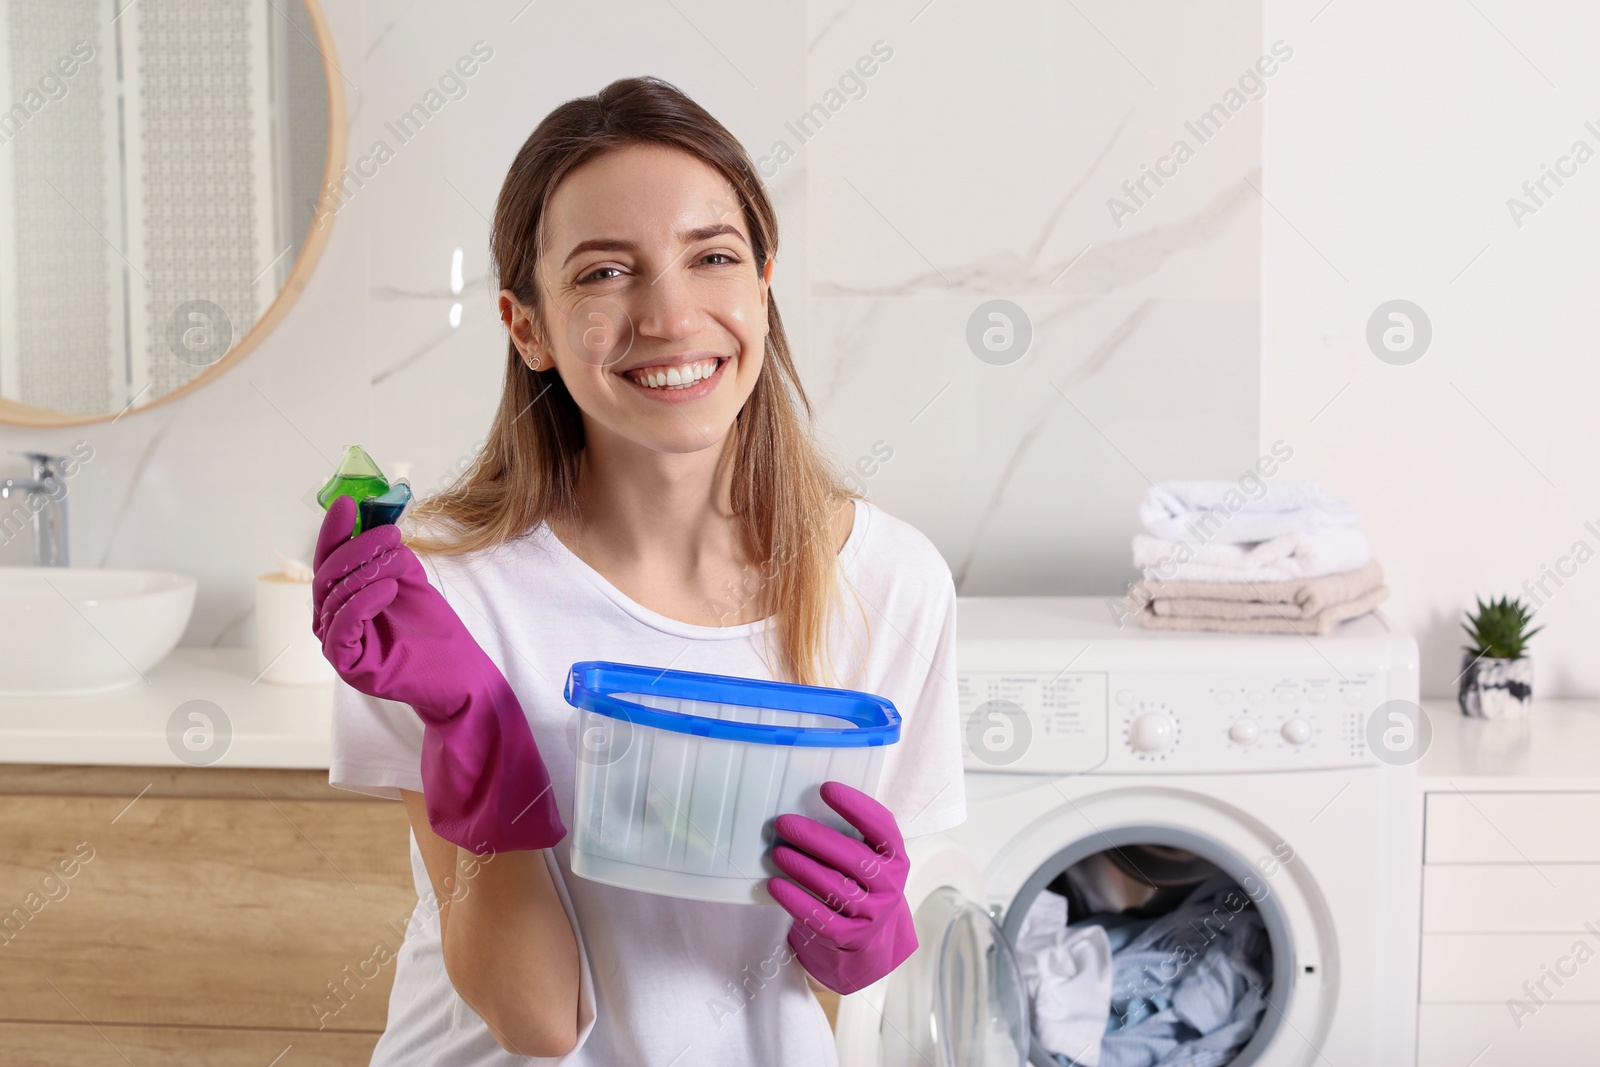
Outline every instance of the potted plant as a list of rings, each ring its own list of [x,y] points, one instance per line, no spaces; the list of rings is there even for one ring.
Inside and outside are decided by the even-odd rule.
[[[1520,601],[1503,597],[1486,604],[1478,597],[1476,613],[1467,612],[1467,623],[1462,626],[1474,642],[1464,648],[1466,654],[1460,679],[1459,704],[1465,715],[1489,719],[1507,719],[1524,717],[1532,705],[1533,661],[1525,655],[1526,642],[1543,627],[1527,628],[1533,614]]]

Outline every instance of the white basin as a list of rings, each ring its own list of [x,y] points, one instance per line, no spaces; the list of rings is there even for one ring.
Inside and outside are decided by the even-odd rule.
[[[111,690],[137,683],[175,647],[186,626],[193,607],[197,584],[193,577],[171,572],[60,567],[0,567],[0,696],[84,695]]]

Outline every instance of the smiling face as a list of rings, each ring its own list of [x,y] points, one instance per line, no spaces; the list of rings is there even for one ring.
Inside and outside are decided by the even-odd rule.
[[[739,198],[728,182],[710,165],[685,152],[657,144],[636,144],[607,152],[569,173],[548,200],[539,268],[545,343],[534,345],[526,311],[502,292],[501,311],[525,356],[538,355],[546,372],[552,364],[581,410],[590,440],[605,434],[654,452],[685,453],[712,447],[726,436],[761,372],[768,325],[767,300],[769,273],[756,264]]]

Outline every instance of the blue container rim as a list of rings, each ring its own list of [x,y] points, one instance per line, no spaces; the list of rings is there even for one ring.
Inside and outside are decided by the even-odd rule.
[[[890,745],[899,740],[901,718],[893,703],[883,697],[852,690],[787,683],[603,661],[579,661],[570,667],[564,695],[570,705],[615,719],[682,734],[759,744],[803,747],[854,748]],[[792,726],[738,722],[649,707],[616,696],[620,692],[831,716],[854,724],[846,728]]]

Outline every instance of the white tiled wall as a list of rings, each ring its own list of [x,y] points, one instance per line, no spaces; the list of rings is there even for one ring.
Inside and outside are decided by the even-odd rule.
[[[795,155],[767,168],[783,226],[775,286],[826,441],[846,466],[877,447],[894,453],[865,483],[873,500],[928,532],[958,575],[963,593],[1116,593],[1130,575],[1127,544],[1147,479],[1237,475],[1259,449],[1262,120],[1292,62],[1203,146],[1184,129],[1266,51],[1260,4],[879,2],[782,4],[641,0],[599,5],[329,2],[350,111],[352,163],[383,137],[396,152],[338,213],[320,267],[284,323],[245,361],[188,399],[79,430],[0,429],[5,448],[63,447],[84,436],[97,452],[70,489],[78,565],[180,569],[198,575],[202,590],[186,643],[240,645],[253,640],[251,575],[270,568],[273,548],[308,556],[319,515],[304,502],[348,443],[363,442],[382,464],[411,461],[413,484],[430,489],[480,441],[495,401],[505,348],[487,273],[487,221],[509,160],[548,109],[620,76],[652,72],[678,84],[728,124],[758,158],[786,139]],[[1004,367],[981,362],[966,346],[967,319],[984,300],[1013,299],[1031,317],[1035,337],[1025,358]],[[386,127],[480,39],[495,53],[414,140],[402,146]],[[803,145],[788,127],[879,42],[892,53]],[[1195,155],[1119,227],[1106,203],[1182,137]],[[452,294],[448,271],[454,249],[463,249],[465,286]],[[1354,494],[1371,512],[1384,501]]]

